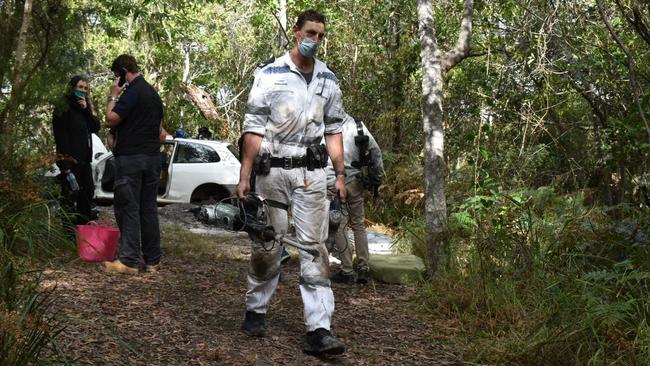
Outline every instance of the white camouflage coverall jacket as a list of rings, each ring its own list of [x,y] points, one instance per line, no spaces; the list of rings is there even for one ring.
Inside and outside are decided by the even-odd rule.
[[[308,83],[287,54],[259,67],[247,102],[243,133],[253,133],[263,137],[259,155],[269,153],[274,157],[303,157],[307,146],[320,143],[324,135],[340,133],[344,113],[338,80],[323,62],[315,59],[312,81]],[[297,239],[301,244],[316,246],[321,254],[316,260],[308,253],[300,250],[300,290],[303,301],[305,323],[308,332],[320,328],[330,329],[331,317],[334,310],[334,300],[329,279],[328,255],[324,245],[327,228],[326,179],[325,169],[320,168],[310,171],[305,168],[272,168],[268,175],[257,175],[255,191],[265,197],[291,206]],[[266,314],[272,296],[278,284],[281,248],[278,244],[254,242],[249,270],[246,303],[247,310]],[[286,233],[288,226],[287,211],[279,208],[270,207],[270,221],[278,233]]]
[[[344,162],[346,173],[346,184],[360,177],[361,173],[360,169],[353,166],[352,163],[360,160],[359,149],[355,142],[355,138],[358,134],[357,125],[353,117],[346,114],[342,124],[342,129],[344,149]],[[365,125],[361,122],[364,135],[369,137],[368,148],[370,155],[369,168],[380,181],[385,175],[381,151],[376,141]],[[330,158],[327,165],[328,183],[329,188],[334,190],[335,176],[334,169]]]

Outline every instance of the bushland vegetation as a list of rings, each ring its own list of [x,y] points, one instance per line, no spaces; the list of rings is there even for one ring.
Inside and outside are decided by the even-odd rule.
[[[650,53],[650,6],[637,0],[515,1],[475,2],[470,56],[445,75],[443,96],[447,229],[437,272],[421,284],[417,301],[423,314],[441,325],[440,337],[455,345],[465,361],[490,364],[650,364],[649,290],[650,282]],[[416,1],[151,1],[12,0],[0,2],[0,271],[0,341],[2,364],[33,364],[47,347],[55,350],[60,324],[44,315],[49,300],[46,292],[38,291],[38,269],[72,249],[48,203],[54,190],[42,181],[39,168],[51,165],[54,155],[50,121],[52,109],[72,74],[88,73],[100,114],[112,76],[109,69],[111,59],[122,52],[133,53],[165,102],[165,129],[183,128],[194,136],[199,126],[208,126],[218,138],[234,140],[238,136],[253,70],[261,61],[282,53],[285,42],[277,24],[291,24],[295,14],[307,7],[322,9],[329,17],[328,34],[319,54],[339,76],[347,112],[365,121],[383,149],[388,178],[380,191],[381,204],[369,204],[369,219],[395,230],[400,250],[426,257],[427,230],[424,214],[424,152],[422,126],[422,75]],[[443,1],[433,5],[437,39],[441,48],[449,49],[455,44],[463,8],[462,2]]]

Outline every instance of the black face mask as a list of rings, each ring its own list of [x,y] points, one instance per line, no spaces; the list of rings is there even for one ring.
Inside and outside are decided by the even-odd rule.
[[[126,82],[126,73],[127,73],[126,69],[122,68],[119,73],[119,79],[118,86],[122,87]]]

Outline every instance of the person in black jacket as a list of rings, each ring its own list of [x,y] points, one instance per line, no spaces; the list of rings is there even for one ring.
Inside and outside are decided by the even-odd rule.
[[[89,93],[89,83],[86,77],[77,74],[70,80],[67,91],[61,102],[55,109],[53,117],[53,129],[56,145],[57,159],[56,163],[60,170],[59,180],[62,186],[63,206],[75,215],[71,223],[76,224],[86,224],[91,218],[91,203],[94,192],[94,187],[91,170],[91,163],[93,154],[92,147],[92,133],[96,133],[100,127]],[[73,174],[79,186],[79,190],[73,191],[68,179],[69,174]]]

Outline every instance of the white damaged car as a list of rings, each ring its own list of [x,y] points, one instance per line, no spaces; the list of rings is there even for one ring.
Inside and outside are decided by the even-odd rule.
[[[208,201],[217,201],[233,195],[239,179],[240,163],[237,157],[238,153],[234,146],[224,141],[175,138],[169,138],[162,144],[161,153],[161,162],[162,166],[158,194],[158,204],[181,203],[198,203]],[[100,155],[96,153],[92,165],[93,178],[95,183],[95,200],[101,202],[113,201],[114,172],[113,155],[110,151]]]

